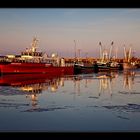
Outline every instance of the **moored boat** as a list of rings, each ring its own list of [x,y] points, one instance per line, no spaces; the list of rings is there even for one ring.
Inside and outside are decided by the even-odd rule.
[[[125,62],[123,64],[123,69],[125,70],[130,69],[134,69],[138,67],[133,63]]]
[[[77,74],[82,73],[86,73],[97,72],[95,73],[102,71],[113,71],[122,70],[122,65],[117,62],[113,61],[110,61],[106,62],[95,62],[92,64],[87,64],[89,65],[82,63],[76,63],[74,66],[74,73]]]
[[[21,52],[21,55],[8,55],[1,58],[0,63],[0,71],[1,75],[6,74],[40,74],[38,73],[47,74],[54,74],[54,73],[59,75],[63,75],[67,74],[69,75],[74,74],[74,67],[73,65],[69,66],[65,63],[65,59],[63,58],[58,57],[58,55],[53,53],[51,57],[48,57],[45,53],[36,51],[38,43],[38,40],[35,38],[33,38],[32,45],[31,44],[31,49],[27,49],[23,52]]]
[[[78,63],[80,62],[74,64],[74,72],[75,74],[86,73],[90,73],[98,71],[97,70],[97,68],[95,64],[83,63],[84,62]]]
[[[134,61],[132,61],[131,51],[132,52],[130,47],[129,50],[126,51],[126,49],[124,46],[124,54],[123,67],[124,70],[130,69],[134,69],[138,67],[136,62]]]
[[[121,64],[120,64],[116,61],[117,57],[117,51],[115,55],[111,57],[112,48],[114,43],[113,41],[111,44],[111,48],[110,46],[109,53],[107,49],[102,50],[102,46],[101,42],[99,42],[100,48],[100,59],[97,63],[98,69],[98,71],[108,71],[117,70],[121,70],[122,68]]]

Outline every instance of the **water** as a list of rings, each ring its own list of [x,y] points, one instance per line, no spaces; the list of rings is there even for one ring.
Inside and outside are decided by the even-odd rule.
[[[47,77],[41,78],[33,76],[14,76],[9,77],[5,76],[0,78],[1,85],[0,88],[0,131],[12,132],[16,131],[23,132],[33,132],[37,131],[50,132],[131,132],[140,131],[140,70],[136,70],[123,72],[125,71],[107,73],[97,73],[73,75],[69,76],[57,77]],[[106,75],[106,74],[110,77],[100,77],[100,75]]]

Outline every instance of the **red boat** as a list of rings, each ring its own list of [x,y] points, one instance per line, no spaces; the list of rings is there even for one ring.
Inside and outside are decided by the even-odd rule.
[[[9,55],[5,56],[0,59],[0,71],[1,75],[6,74],[37,74],[41,73],[46,74],[51,74],[66,75],[70,75],[74,74],[74,66],[65,63],[65,59],[63,58],[58,57],[57,54],[52,54],[51,58],[50,56],[49,58],[45,53],[39,52],[36,51],[37,46],[38,44],[38,40],[35,38],[33,38],[33,43],[32,41],[31,49],[27,49],[19,55]]]

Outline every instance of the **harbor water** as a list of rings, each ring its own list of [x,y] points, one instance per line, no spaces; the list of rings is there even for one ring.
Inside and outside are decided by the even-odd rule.
[[[88,74],[68,75],[59,77],[55,77],[47,78],[46,76],[42,82],[39,78],[35,79],[29,78],[27,75],[27,79],[24,83],[18,76],[17,81],[15,81],[16,77],[11,80],[4,82],[5,78],[4,75],[0,77],[1,82],[0,91],[0,131],[3,132],[139,132],[140,130],[140,70],[138,69],[136,70],[110,72],[92,73]]]

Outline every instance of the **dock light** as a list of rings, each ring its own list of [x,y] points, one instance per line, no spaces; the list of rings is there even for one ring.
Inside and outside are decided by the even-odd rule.
[[[52,53],[51,57],[54,58],[58,57],[57,56],[57,53]]]

